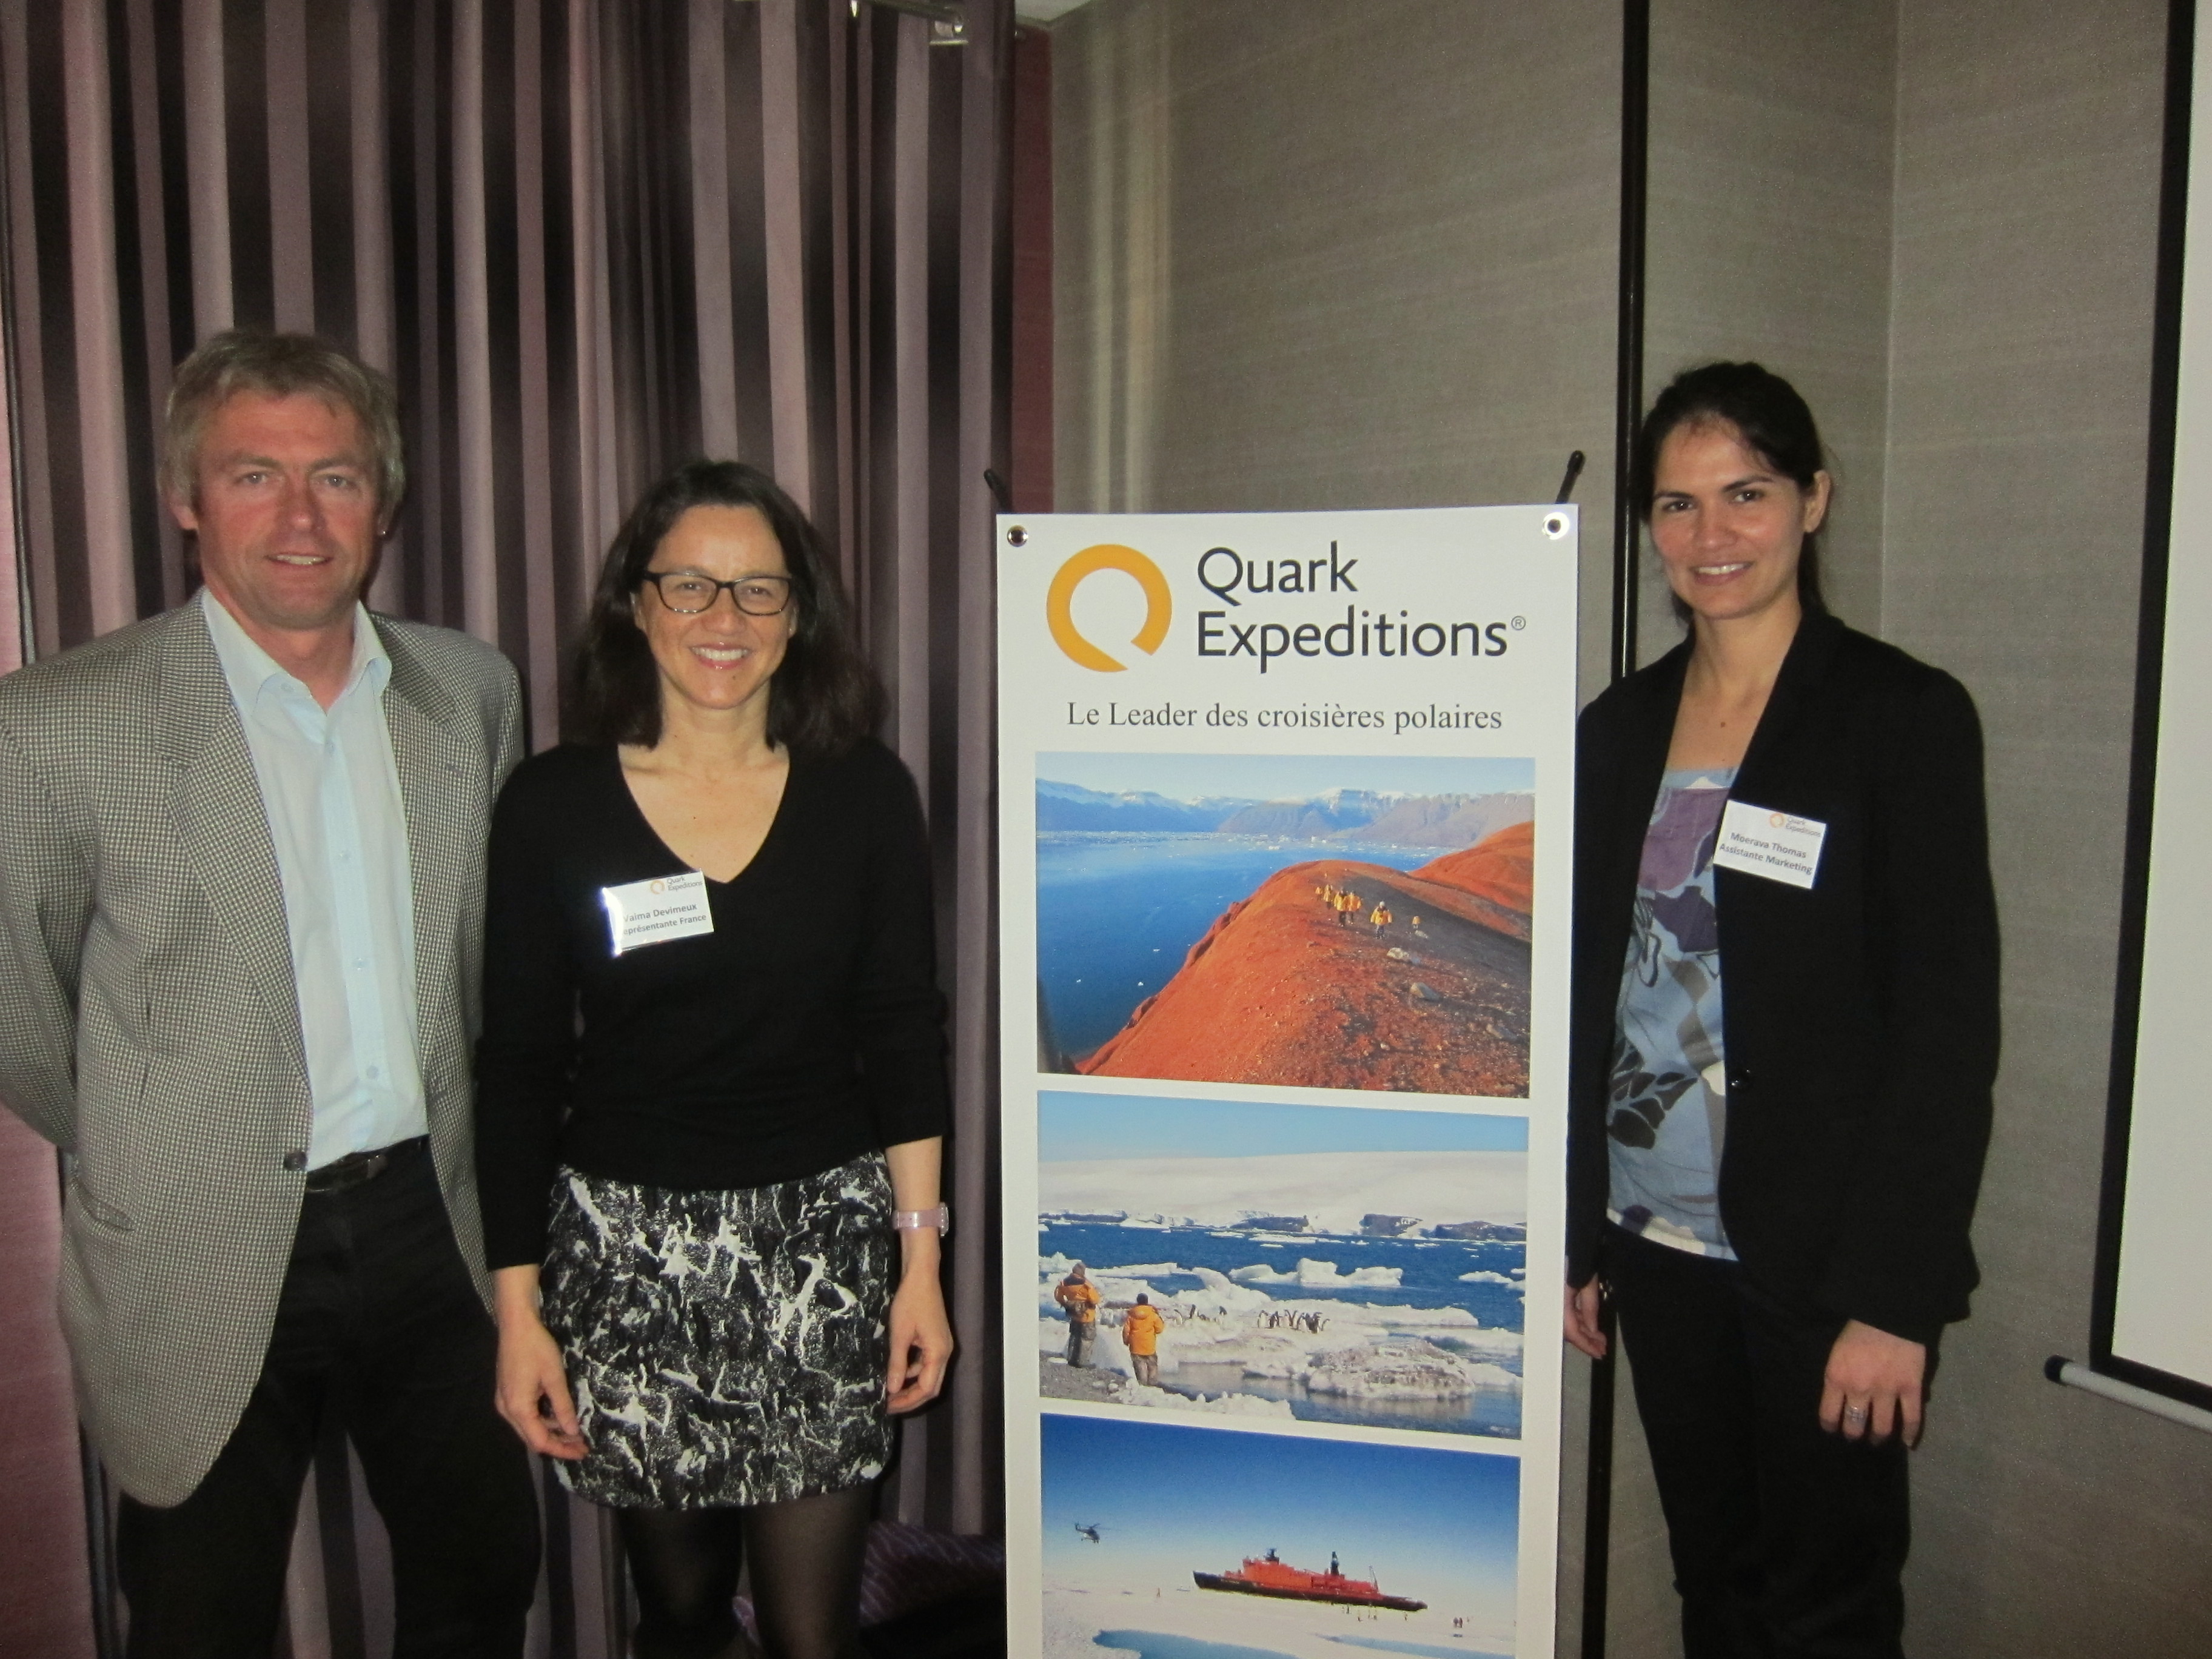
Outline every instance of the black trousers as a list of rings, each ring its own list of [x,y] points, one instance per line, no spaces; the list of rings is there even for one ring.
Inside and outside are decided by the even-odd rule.
[[[1608,1228],[1602,1267],[1614,1298],[1668,1530],[1687,1659],[1902,1659],[1903,1602],[1900,1577],[1911,1539],[1905,1449],[1894,1437],[1879,1448],[1823,1431],[1817,1419],[1826,1358],[1844,1321],[1817,1309],[1791,1304],[1756,1285],[1737,1263],[1698,1257]]]
[[[380,1177],[343,1191],[306,1198],[264,1370],[240,1420],[207,1477],[183,1504],[162,1510],[124,1498],[118,1528],[118,1570],[130,1607],[130,1659],[267,1659],[274,1644],[299,1497],[327,1412],[335,1412],[352,1439],[392,1547],[398,1659],[518,1659],[539,1563],[538,1522],[527,1454],[494,1408],[495,1334],[458,1250],[426,1146],[416,1144]]]

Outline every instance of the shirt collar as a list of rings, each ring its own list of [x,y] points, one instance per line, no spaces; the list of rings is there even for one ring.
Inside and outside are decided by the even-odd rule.
[[[246,632],[222,603],[204,586],[198,596],[212,642],[234,700],[243,708],[250,706],[273,686],[279,692],[295,688],[301,696],[311,696],[303,683],[280,665]],[[357,601],[355,608],[352,657],[341,700],[364,684],[371,694],[380,694],[389,682],[392,664],[369,612]]]

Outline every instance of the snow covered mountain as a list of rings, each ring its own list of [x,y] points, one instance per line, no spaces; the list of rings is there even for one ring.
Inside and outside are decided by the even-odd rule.
[[[1256,1154],[1235,1158],[1182,1158],[1043,1162],[1038,1165],[1041,1214],[1127,1217],[1127,1224],[1238,1228],[1259,1216],[1303,1221],[1304,1231],[1358,1237],[1370,1217],[1387,1209],[1410,1226],[1484,1222],[1526,1224],[1527,1157],[1522,1152],[1454,1152]]]
[[[1037,786],[1037,827],[1040,832],[1210,833],[1283,839],[1365,841],[1413,847],[1464,847],[1534,815],[1534,796],[1525,793],[1418,794],[1340,787],[1304,798],[1263,800],[1222,796],[1180,800],[1150,791],[1106,793],[1060,781],[1040,780]]]
[[[1040,780],[1037,786],[1037,828],[1039,831],[1091,831],[1206,833],[1218,830],[1226,820],[1255,803],[1243,799],[1206,798],[1193,801],[1178,800],[1151,792],[1102,793],[1072,784]]]

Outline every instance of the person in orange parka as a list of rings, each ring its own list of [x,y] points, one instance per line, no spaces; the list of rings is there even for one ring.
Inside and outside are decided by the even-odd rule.
[[[1142,1385],[1158,1387],[1158,1342],[1166,1323],[1159,1311],[1150,1304],[1148,1296],[1141,1293],[1123,1320],[1122,1336],[1133,1362],[1136,1381]]]
[[[1102,1298],[1096,1286],[1089,1281],[1084,1262],[1073,1262],[1069,1273],[1054,1288],[1054,1299],[1067,1314],[1070,1327],[1065,1359],[1072,1368],[1087,1368],[1091,1363],[1091,1351],[1097,1328],[1097,1310]]]

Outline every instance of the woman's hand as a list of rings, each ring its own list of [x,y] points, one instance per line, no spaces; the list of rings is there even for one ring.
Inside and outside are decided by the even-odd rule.
[[[1917,1445],[1921,1434],[1926,1347],[1855,1320],[1848,1322],[1836,1340],[1826,1364],[1819,1419],[1824,1430],[1880,1445],[1895,1431],[1908,1448]]]
[[[1608,1345],[1601,1323],[1602,1293],[1599,1278],[1595,1273],[1583,1287],[1566,1286],[1565,1299],[1565,1336],[1571,1344],[1595,1361],[1604,1359]]]
[[[934,1399],[940,1390],[955,1346],[939,1281],[935,1237],[931,1235],[927,1252],[910,1254],[901,1284],[893,1298],[890,1312],[890,1351],[885,1385],[888,1409],[894,1414],[914,1411]],[[915,1258],[926,1253],[926,1262]]]
[[[568,1461],[580,1460],[586,1452],[567,1382],[560,1348],[538,1316],[538,1269],[524,1267],[498,1269],[494,1274],[498,1329],[496,1407],[531,1451]]]
[[[887,1407],[893,1414],[912,1412],[938,1395],[955,1346],[940,1284],[941,1237],[933,1227],[898,1231],[902,1277],[890,1310],[890,1352],[885,1381]],[[939,1202],[942,1141],[935,1137],[890,1146],[884,1153],[896,1209],[910,1212],[936,1210]]]

